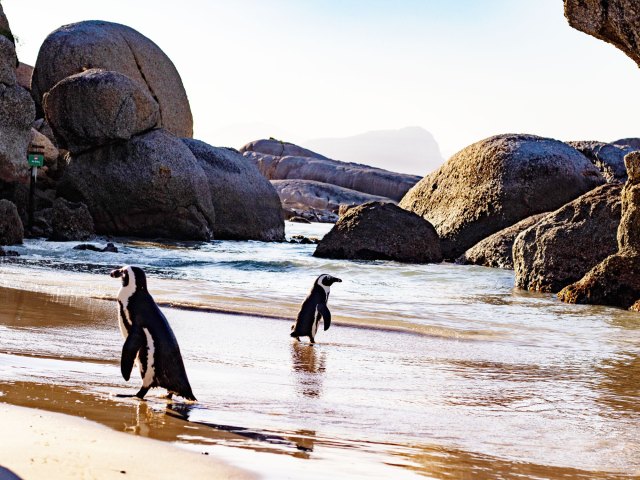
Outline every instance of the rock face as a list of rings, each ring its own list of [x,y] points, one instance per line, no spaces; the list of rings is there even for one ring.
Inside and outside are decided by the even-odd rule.
[[[427,176],[411,189],[401,201],[399,206],[421,216],[433,224],[440,235],[444,257],[453,260],[481,240],[498,231],[534,214],[553,210],[601,184],[606,180],[584,155],[563,142],[531,135],[507,134],[491,137],[471,145],[454,155],[438,170]]]
[[[418,216],[406,211],[391,203],[371,202],[349,209],[333,228],[320,242],[314,253],[316,257],[343,259],[382,260],[393,260],[403,262],[419,263],[440,262],[442,257],[438,235],[432,225]]]
[[[61,147],[75,154],[87,149],[120,140],[127,140],[136,134],[152,129],[160,123],[160,117],[158,104],[146,88],[126,76],[116,72],[97,69],[91,69],[65,78],[44,94],[43,104],[47,122],[50,124]]]
[[[52,223],[52,234],[50,240],[61,241],[86,240],[94,235],[94,222],[86,205],[82,203],[77,203],[69,202],[62,198],[58,198],[53,202]]]
[[[353,163],[349,163],[332,160],[310,151],[294,145],[274,140],[261,140],[245,145],[241,150],[244,156],[252,160],[267,179],[272,180],[298,179],[303,180],[311,180],[335,185],[365,193],[398,200],[421,178],[417,176],[396,173],[381,169]]]
[[[24,229],[16,207],[12,202],[2,199],[0,202],[0,245],[8,245],[21,244],[23,240]]]
[[[622,215],[617,232],[617,253],[607,257],[584,275],[580,280],[564,288],[558,295],[561,300],[570,303],[579,303],[602,304],[629,308],[640,299],[640,231],[638,227],[640,223],[640,152],[632,152],[624,158],[629,178],[622,191]]]
[[[608,182],[625,182],[627,178],[627,174],[624,162],[624,156],[633,151],[640,149],[625,145],[608,144],[603,142],[593,141],[574,141],[567,143],[585,155],[600,171]]]
[[[610,143],[614,145],[622,146],[626,146],[630,147],[634,150],[640,150],[640,138],[623,138]]]
[[[179,239],[208,240],[213,236],[215,218],[209,183],[206,174],[187,146],[180,139],[161,129],[136,136],[127,142],[102,146],[71,158],[58,187],[58,195],[72,201],[86,203],[94,220],[97,233],[134,236],[149,238],[159,237]]]
[[[272,180],[271,182],[278,193],[287,217],[301,216],[306,219],[321,222],[337,222],[340,205],[354,206],[373,201],[386,202],[394,202],[390,199],[383,197],[371,195],[337,186],[309,180]]]
[[[536,224],[545,217],[548,213],[542,213],[527,218],[490,236],[479,242],[468,250],[460,257],[456,261],[456,263],[465,264],[472,264],[496,268],[509,269],[513,269],[513,245],[516,237],[523,231]]]
[[[31,80],[33,72],[33,67],[29,65],[19,62],[18,66],[16,70],[16,76],[17,84],[29,91],[31,90]]]
[[[630,57],[640,66],[640,11],[636,0],[564,0],[564,6],[565,16],[572,27],[614,45]]]
[[[621,209],[620,197],[622,188],[620,183],[604,185],[580,197],[554,212],[547,215],[540,221],[517,236],[513,246],[513,257],[516,279],[516,286],[524,289],[547,292],[556,292],[579,279],[594,266],[616,251],[616,230],[620,221]]]
[[[206,176],[210,188],[213,205],[216,213],[214,228],[215,239],[278,241],[284,241],[284,218],[279,198],[273,186],[264,178],[253,164],[235,151],[224,148],[216,148],[198,140],[182,139],[198,161]]]
[[[32,95],[41,109],[44,94],[65,78],[88,69],[96,68],[120,73],[139,83],[159,104],[160,126],[180,137],[191,137],[193,128],[192,114],[182,81],[173,63],[155,43],[131,28],[123,25],[102,21],[85,21],[64,26],[51,33],[45,40],[39,52],[32,79]]]

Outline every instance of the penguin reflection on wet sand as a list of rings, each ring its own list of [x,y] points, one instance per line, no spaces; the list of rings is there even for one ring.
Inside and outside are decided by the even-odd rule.
[[[331,284],[342,281],[343,280],[324,273],[317,278],[309,294],[303,302],[295,323],[291,326],[291,332],[290,336],[295,338],[299,341],[301,337],[309,337],[311,344],[315,343],[315,338],[318,328],[321,316],[324,321],[324,331],[328,330],[331,323],[331,315],[328,309],[327,305]]]
[[[125,341],[122,351],[121,370],[124,380],[129,380],[134,362],[138,363],[143,383],[136,395],[117,395],[123,397],[136,397],[143,399],[150,388],[159,387],[167,389],[168,393],[167,398],[171,398],[174,394],[192,401],[196,400],[188,380],[177,341],[167,320],[147,290],[146,276],[140,267],[125,266],[110,273],[112,278],[121,278],[122,285],[117,295],[119,326]]]

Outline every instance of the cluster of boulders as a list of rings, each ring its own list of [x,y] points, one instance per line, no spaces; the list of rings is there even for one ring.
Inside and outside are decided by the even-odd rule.
[[[421,179],[417,176],[398,173],[365,165],[330,159],[322,155],[294,144],[270,138],[250,142],[239,150],[246,158],[250,159],[277,190],[287,218],[300,217],[319,222],[335,222],[338,218],[339,205],[353,206],[372,201],[397,202],[414,185]]]
[[[217,148],[192,138],[193,124],[191,110],[182,81],[173,63],[156,44],[130,27],[103,21],[86,21],[61,27],[49,35],[41,46],[30,83],[31,94],[18,85],[11,87],[25,98],[29,108],[20,115],[1,111],[18,103],[4,100],[0,91],[0,179],[5,181],[0,190],[0,196],[14,200],[24,223],[26,215],[28,171],[26,165],[27,147],[37,145],[45,152],[45,166],[38,174],[37,210],[28,234],[48,237],[53,240],[85,240],[94,234],[198,240],[225,239],[284,241],[284,217],[277,191],[260,173],[255,165],[233,149]],[[12,43],[0,35],[0,80],[14,86],[18,63]],[[14,123],[5,128],[20,142],[5,134],[1,122],[7,119]]]

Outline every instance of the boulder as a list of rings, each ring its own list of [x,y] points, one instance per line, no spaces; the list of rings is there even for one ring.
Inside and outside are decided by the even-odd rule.
[[[101,247],[90,244],[79,244],[73,247],[73,250],[79,250],[83,251],[87,250],[96,252],[105,253],[105,252],[112,253],[118,253],[119,251],[117,247],[113,243],[109,242],[105,247]]]
[[[4,13],[2,5],[0,3],[0,36],[7,38],[13,43],[15,43],[14,38],[12,34],[8,20]]]
[[[575,198],[605,182],[604,178],[585,156],[565,143],[556,140],[523,134],[504,134],[485,139],[467,147],[450,158],[441,168],[427,176],[411,189],[401,201],[399,206],[421,216],[433,224],[441,238],[443,253],[446,259],[455,259],[481,240],[532,215],[556,209]]]
[[[620,221],[621,209],[620,197],[622,188],[620,183],[604,185],[580,197],[554,212],[547,215],[540,221],[517,236],[513,246],[513,259],[517,287],[530,290],[548,292],[556,292],[579,279],[594,266],[608,256],[616,251],[616,230]]]
[[[624,162],[624,156],[632,151],[640,149],[625,145],[608,144],[603,142],[593,141],[572,141],[567,143],[582,153],[596,166],[603,175],[607,182],[624,182],[627,178],[627,174]]]
[[[211,197],[216,214],[215,218],[214,233],[216,239],[284,241],[284,219],[281,204],[275,189],[260,173],[254,165],[237,152],[230,149],[213,147],[201,141],[190,139],[183,139],[184,143],[195,157],[206,176],[211,192]]]
[[[47,122],[51,125],[60,146],[75,154],[96,146],[100,146],[115,141],[127,140],[134,135],[151,129],[159,125],[160,120],[158,104],[146,88],[126,76],[116,72],[97,69],[92,69],[67,77],[59,82],[44,95],[43,104]]]
[[[393,260],[401,262],[420,263],[441,262],[442,256],[438,235],[432,225],[420,217],[391,203],[377,202],[369,202],[363,205],[351,208],[338,221],[332,229],[320,242],[313,255],[317,257],[343,259],[380,260]]]
[[[623,138],[610,143],[614,145],[622,146],[626,146],[630,147],[634,150],[640,150],[640,138]]]
[[[15,257],[20,256],[18,252],[11,250],[4,250],[1,246],[0,248],[0,257]]]
[[[16,85],[16,72],[17,58],[14,43],[4,36],[0,34],[0,83],[8,86],[12,86]]]
[[[58,195],[72,201],[86,203],[93,218],[97,233],[104,234],[150,238],[158,237],[175,239],[208,240],[212,238],[215,222],[214,210],[209,182],[200,164],[182,140],[160,128],[135,137],[126,142],[108,145],[91,150],[70,158],[57,190]]]
[[[36,147],[37,148],[44,152],[45,165],[49,165],[57,161],[59,155],[59,151],[57,147],[53,144],[49,138],[44,135],[34,128],[31,128],[31,136],[29,146],[28,148]]]
[[[572,27],[583,32],[612,44],[624,52],[640,66],[640,11],[636,0],[564,0],[564,10],[565,16]]]
[[[251,142],[245,145],[240,149],[240,153],[244,154],[246,152],[254,152],[278,157],[291,156],[314,158],[329,160],[327,157],[307,149],[291,143],[282,141],[272,138],[268,139],[262,139]]]
[[[26,161],[28,145],[31,139],[31,124],[35,117],[35,110],[33,101],[26,90],[18,86],[8,86],[0,83],[0,181],[9,182],[27,182],[29,173]]]
[[[638,227],[640,223],[640,151],[635,151],[625,157],[625,164],[627,168],[628,179],[624,186],[621,197],[622,209],[622,214],[617,232],[617,252],[609,256],[590,270],[578,281],[566,287],[559,292],[558,297],[562,300],[569,303],[578,303],[601,304],[628,308],[639,305],[637,301],[640,300],[640,231]]]
[[[285,211],[285,215],[289,217],[301,216],[315,221],[334,222],[338,220],[338,212],[341,205],[355,206],[371,201],[390,202],[395,203],[390,199],[383,197],[368,194],[330,184],[308,180],[293,180],[272,180],[271,182],[275,188]]]
[[[244,146],[240,151],[255,163],[263,175],[270,180],[284,180],[288,179],[311,180],[334,185],[369,194],[399,200],[416,183],[420,180],[418,176],[396,173],[381,169],[359,164],[332,160],[298,146],[273,140],[260,140]]]
[[[24,228],[16,207],[12,202],[4,199],[0,199],[0,245],[8,245],[21,244],[23,240]]]
[[[33,67],[29,65],[19,62],[18,66],[15,72],[17,84],[29,91],[31,90],[31,82],[33,71]]]
[[[40,49],[33,74],[32,83],[32,93],[41,111],[43,95],[65,78],[88,69],[96,68],[120,73],[139,83],[159,104],[160,126],[180,137],[192,137],[193,121],[188,99],[181,79],[173,63],[156,44],[132,28],[119,24],[96,20],[76,23],[61,27],[50,34],[45,40]]]
[[[50,240],[59,241],[87,240],[93,236],[95,232],[94,223],[90,213],[86,205],[82,203],[78,203],[70,202],[62,198],[58,198],[53,202],[52,222],[51,220],[52,232]]]
[[[464,264],[472,264],[496,268],[509,269],[513,269],[513,245],[516,237],[523,231],[534,225],[547,215],[547,213],[542,213],[527,218],[488,237],[478,243],[465,252],[462,256],[457,259],[455,263]]]

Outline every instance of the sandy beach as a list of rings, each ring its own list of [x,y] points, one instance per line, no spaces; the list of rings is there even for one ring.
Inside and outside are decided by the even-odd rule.
[[[3,432],[0,442],[0,464],[24,479],[65,479],[76,478],[95,479],[134,478],[199,478],[222,479],[248,479],[257,477],[208,456],[176,448],[166,443],[145,438],[116,432],[102,425],[72,416],[4,404],[0,404],[0,422]]]

